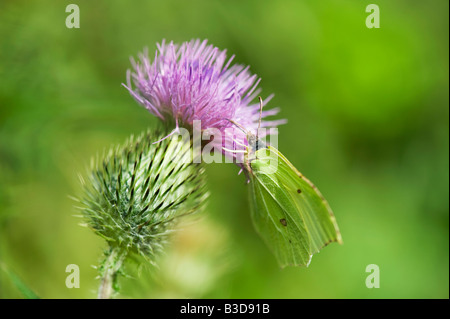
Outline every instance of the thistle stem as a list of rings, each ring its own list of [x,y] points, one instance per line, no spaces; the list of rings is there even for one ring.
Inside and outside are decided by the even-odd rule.
[[[114,291],[114,287],[116,282],[118,272],[120,269],[127,254],[126,252],[117,248],[111,248],[105,253],[106,257],[102,264],[100,268],[101,276],[101,280],[98,292],[98,299],[110,299]]]

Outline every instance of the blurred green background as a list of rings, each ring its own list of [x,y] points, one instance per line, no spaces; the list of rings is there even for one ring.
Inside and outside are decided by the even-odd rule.
[[[182,227],[160,261],[160,269],[142,268],[140,276],[129,266],[130,279],[121,280],[122,297],[159,298],[449,298],[449,180],[448,1],[377,1],[381,14],[381,29],[368,29],[365,25],[367,1],[206,1],[32,1],[0,0],[0,260],[11,268],[42,298],[95,298],[97,284],[95,268],[105,244],[90,231],[78,225],[74,204],[67,196],[81,193],[77,174],[84,171],[91,157],[104,149],[157,124],[157,120],[135,102],[121,85],[130,66],[129,59],[147,46],[152,53],[163,38],[180,42],[196,38],[203,38],[235,55],[237,62],[251,66],[251,71],[262,77],[263,96],[276,93],[269,106],[281,106],[280,118],[288,118],[288,124],[280,127],[279,148],[295,166],[320,188],[335,212],[345,245],[332,244],[313,257],[310,267],[281,269],[254,230],[249,216],[245,181],[234,164],[211,164],[207,168],[211,196],[207,210],[199,220]],[[81,272],[81,289],[68,289],[65,285],[67,264],[78,264]],[[22,298],[21,294],[4,273],[0,271],[0,298]],[[71,2],[80,6],[80,29],[67,29],[65,8]],[[368,289],[365,285],[367,264],[377,264],[380,268],[380,289]]]

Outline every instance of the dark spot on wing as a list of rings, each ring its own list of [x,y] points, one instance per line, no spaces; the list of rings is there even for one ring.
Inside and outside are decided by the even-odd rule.
[[[280,219],[280,223],[284,226],[288,226],[287,225],[286,219]]]
[[[336,239],[332,239],[330,240],[329,240],[323,244],[322,248],[323,248],[329,245],[330,243],[338,241]]]
[[[297,189],[297,193],[301,194],[299,193],[301,193],[301,190],[299,189]]]

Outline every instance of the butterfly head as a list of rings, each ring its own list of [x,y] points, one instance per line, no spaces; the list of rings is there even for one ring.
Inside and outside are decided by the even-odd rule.
[[[228,121],[235,125],[237,127],[244,133],[246,134],[248,146],[248,147],[247,151],[251,158],[253,153],[254,154],[256,153],[255,152],[262,148],[266,148],[266,144],[263,141],[259,139],[259,132],[261,125],[263,102],[261,97],[259,97],[260,107],[260,111],[257,132],[256,130],[256,134],[254,134],[238,123],[232,120],[228,119]]]
[[[259,139],[258,135],[256,135],[250,132],[248,132],[247,135],[247,139],[248,143],[249,153],[253,153],[259,150],[260,149],[267,147],[265,143],[260,139]]]

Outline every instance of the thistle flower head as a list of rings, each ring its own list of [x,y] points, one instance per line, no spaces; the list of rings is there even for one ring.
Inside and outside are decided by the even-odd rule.
[[[126,87],[134,98],[154,115],[166,122],[175,122],[176,127],[192,128],[194,120],[200,120],[202,130],[218,129],[222,135],[222,140],[217,141],[217,146],[223,153],[232,157],[236,157],[235,153],[229,153],[221,148],[226,145],[230,145],[230,141],[236,141],[247,145],[245,133],[237,131],[231,135],[224,130],[232,126],[229,120],[235,121],[250,131],[255,131],[258,127],[260,115],[258,102],[252,103],[260,91],[257,87],[260,80],[249,72],[249,68],[241,65],[232,65],[233,57],[227,59],[226,50],[220,50],[212,45],[208,45],[207,40],[201,41],[197,39],[177,45],[172,42],[158,44],[153,61],[148,56],[147,50],[139,56],[139,63],[132,60],[133,72],[128,71],[128,82]],[[275,126],[285,122],[283,119],[278,121],[261,121],[261,127]],[[262,112],[262,118],[277,114],[279,110],[273,109]],[[265,105],[273,96],[269,96],[264,102]]]
[[[161,137],[148,132],[135,139],[130,138],[123,146],[111,149],[105,157],[93,162],[88,183],[84,183],[84,198],[80,200],[82,205],[81,209],[89,227],[96,233],[108,241],[110,248],[142,255],[152,262],[154,256],[161,248],[176,221],[183,216],[197,212],[201,207],[207,196],[202,164],[195,164],[185,160],[185,156],[189,153],[190,143],[173,138],[164,140],[160,143],[151,144],[152,139]]]

